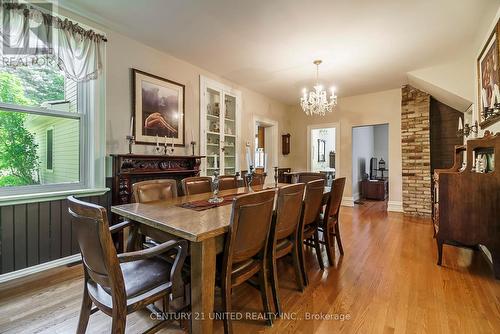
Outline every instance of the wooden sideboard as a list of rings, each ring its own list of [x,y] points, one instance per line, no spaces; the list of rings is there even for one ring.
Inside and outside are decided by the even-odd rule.
[[[132,188],[132,184],[139,181],[153,179],[166,178],[175,179],[179,181],[185,177],[196,176],[200,175],[200,167],[202,156],[176,156],[154,155],[120,154],[112,154],[113,164],[113,169],[112,204],[114,205],[131,203]],[[178,192],[182,195],[181,185],[178,181]]]
[[[388,180],[362,180],[361,183],[361,189],[362,197],[366,199],[370,199],[383,201],[387,198],[388,194]]]
[[[436,169],[434,175],[434,201],[433,220],[438,251],[438,265],[442,264],[442,256],[443,244],[474,247],[481,245],[485,246],[491,254],[495,277],[500,280],[500,143],[500,133],[493,135],[488,132],[483,138],[468,140],[466,145],[455,147],[455,161],[453,167],[449,169]],[[488,169],[484,172],[475,172],[475,157],[484,154],[488,155]],[[466,161],[465,167],[462,167],[462,161]],[[465,160],[462,158],[465,151]]]

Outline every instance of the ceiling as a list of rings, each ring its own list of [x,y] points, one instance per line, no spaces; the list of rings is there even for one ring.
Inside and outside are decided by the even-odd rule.
[[[114,30],[241,85],[288,104],[295,104],[303,87],[311,87],[314,81],[315,69],[312,61],[317,58],[324,60],[320,70],[320,81],[326,86],[335,86],[339,96],[348,96],[398,87],[406,81],[406,72],[451,61],[477,38],[479,22],[492,19],[500,4],[500,0],[333,0],[329,1],[267,0],[153,0],[144,1],[130,0],[58,0],[61,5]]]

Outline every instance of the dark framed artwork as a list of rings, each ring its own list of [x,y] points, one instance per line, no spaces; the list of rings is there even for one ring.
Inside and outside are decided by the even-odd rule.
[[[326,160],[326,141],[321,139],[318,139],[318,162],[325,162]]]
[[[170,145],[181,146],[185,146],[185,124],[184,120],[185,100],[185,86],[179,83],[144,72],[136,69],[132,69],[133,76],[134,108],[134,134],[136,143],[141,144],[149,144],[154,145],[158,142],[162,145],[166,142]]]
[[[500,114],[498,113],[498,109],[500,102],[500,87],[499,40],[499,21],[490,35],[477,60],[478,82],[478,110],[481,129],[487,127],[500,120]]]

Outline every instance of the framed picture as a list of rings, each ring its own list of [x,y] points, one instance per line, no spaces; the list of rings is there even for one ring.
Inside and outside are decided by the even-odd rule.
[[[500,103],[500,88],[499,43],[499,21],[492,32],[481,52],[477,60],[478,80],[478,108],[480,124],[481,128],[487,127],[500,119],[500,115],[496,114],[494,110],[495,104]]]
[[[326,141],[321,139],[318,139],[318,162],[325,162],[326,160]]]
[[[157,141],[162,145],[166,142],[170,145],[181,146],[185,145],[184,138],[185,126],[184,122],[185,96],[185,86],[179,83],[134,69],[133,70],[134,110],[134,134],[136,143],[156,145]]]

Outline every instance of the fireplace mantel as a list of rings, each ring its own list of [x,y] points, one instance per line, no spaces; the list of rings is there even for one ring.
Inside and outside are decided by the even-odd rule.
[[[113,205],[131,203],[132,185],[136,182],[152,179],[166,178],[175,179],[179,181],[185,177],[196,176],[200,175],[200,168],[201,160],[204,156],[141,155],[141,154],[112,154],[113,166],[113,184],[112,199]],[[181,193],[180,181],[178,183],[178,191]]]

